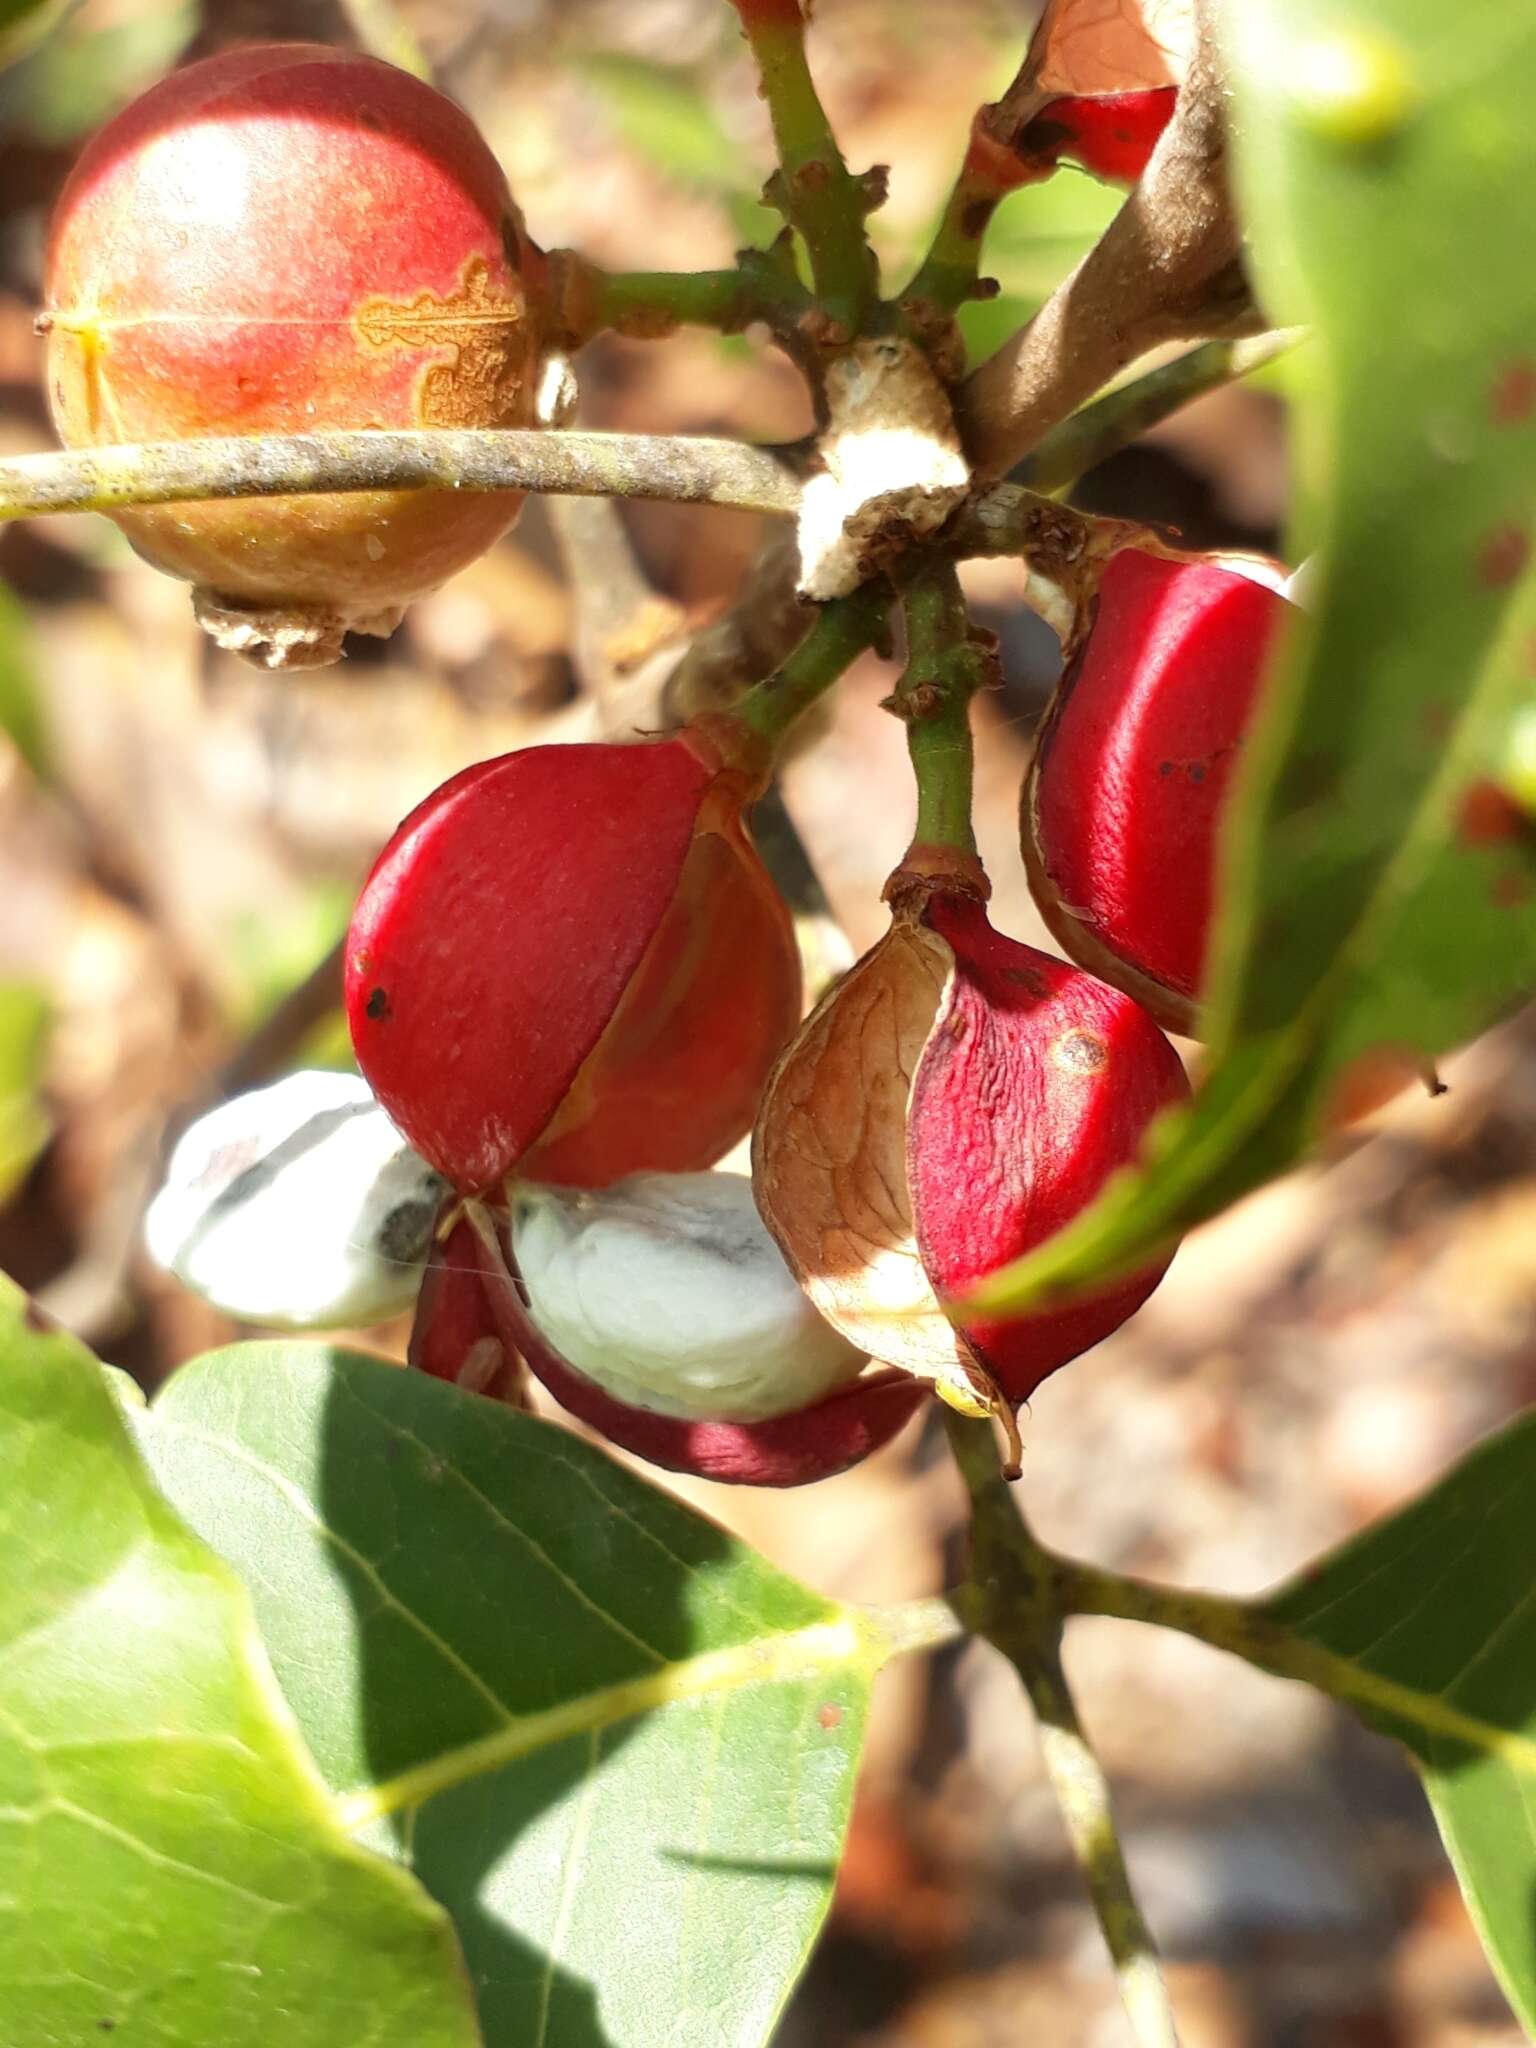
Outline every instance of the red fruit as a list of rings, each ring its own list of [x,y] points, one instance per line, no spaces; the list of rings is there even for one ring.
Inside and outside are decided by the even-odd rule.
[[[1111,1173],[1134,1162],[1153,1116],[1188,1094],[1175,1051],[1138,1004],[1092,977],[993,931],[976,896],[942,882],[903,890],[890,933],[817,1008],[780,1063],[765,1098],[754,1139],[754,1182],[761,1214],[822,1314],[870,1355],[931,1381],[960,1405],[1016,1405],[1056,1369],[1110,1333],[1148,1296],[1168,1261],[1117,1282],[1089,1300],[1011,1320],[949,1322],[939,1303],[1052,1236],[1100,1193]]]
[[[1034,895],[1054,935],[1074,960],[1137,997],[1165,1027],[1187,1032],[1194,1028],[1212,907],[1219,829],[1226,793],[1278,632],[1293,608],[1269,586],[1206,560],[1173,561],[1126,549],[1113,557],[1103,575],[1093,629],[1062,681],[1041,732],[1023,800],[1022,843]]]
[[[597,1186],[641,1170],[684,1171],[710,1166],[748,1127],[763,1080],[799,1016],[800,968],[788,912],[746,836],[741,809],[758,785],[748,772],[729,765],[699,727],[653,744],[536,747],[476,765],[450,780],[405,820],[374,867],[356,906],[347,946],[346,1001],[359,1067],[408,1140],[462,1192],[489,1190],[517,1169],[547,1181]]]
[[[519,1354],[561,1406],[617,1446],[660,1467],[724,1483],[781,1488],[810,1483],[844,1471],[893,1439],[924,1399],[922,1387],[902,1373],[884,1372],[857,1379],[803,1410],[750,1422],[685,1419],[628,1406],[571,1368],[540,1335],[520,1297],[513,1266],[497,1236],[500,1277],[488,1273],[484,1282],[491,1311],[508,1349]]]
[[[526,1406],[526,1377],[515,1350],[509,1350],[494,1316],[483,1284],[488,1255],[472,1225],[463,1216],[431,1248],[416,1306],[407,1352],[409,1366],[513,1406]]]
[[[47,264],[50,393],[58,431],[69,446],[344,428],[509,427],[533,423],[540,339],[526,280],[536,261],[499,167],[466,114],[431,87],[386,63],[309,43],[244,47],[174,73],[124,111],[89,143],[65,188],[53,220]],[[517,515],[522,494],[370,493],[169,505],[114,514],[140,554],[211,593],[215,608],[296,613],[289,623],[244,619],[248,638],[270,628],[272,663],[335,658],[342,628],[389,632],[404,604],[483,552]]]
[[[1051,100],[1021,133],[1013,147],[1021,157],[1052,167],[1064,160],[1077,164],[1102,179],[1132,185],[1138,180],[1175,107],[1177,88],[1169,86],[1097,96],[1070,96]]]

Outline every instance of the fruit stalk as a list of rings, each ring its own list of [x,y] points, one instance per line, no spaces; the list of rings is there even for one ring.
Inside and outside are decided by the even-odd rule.
[[[947,1408],[944,1424],[971,1502],[972,1580],[957,1596],[964,1619],[1014,1665],[1035,1713],[1042,1760],[1113,1965],[1132,2036],[1139,2048],[1178,2048],[1177,2030],[1154,1944],[1133,1891],[1115,1823],[1109,1785],[1079,1718],[1061,1659],[1063,1610],[1057,1562],[1036,1540],[998,1468],[987,1429]]]
[[[774,185],[787,217],[804,239],[817,293],[852,336],[861,330],[876,293],[876,268],[864,229],[866,191],[848,169],[819,98],[805,55],[805,24],[798,0],[733,0],[759,70],[762,91],[772,122],[782,175]]]

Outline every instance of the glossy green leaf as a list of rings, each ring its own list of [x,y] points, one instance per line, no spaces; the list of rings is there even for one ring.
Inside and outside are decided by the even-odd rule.
[[[1278,320],[1313,323],[1317,339],[1298,356],[1297,452],[1304,514],[1295,552],[1319,548],[1325,568],[1310,629],[1292,637],[1246,760],[1228,848],[1226,906],[1208,1023],[1212,1069],[1191,1114],[1160,1137],[1151,1172],[1123,1182],[1033,1259],[994,1277],[974,1298],[989,1309],[1015,1309],[1139,1264],[1185,1229],[1296,1160],[1339,1106],[1353,1106],[1390,1065],[1470,1039],[1536,984],[1536,857],[1530,832],[1489,836],[1467,822],[1530,682],[1536,588],[1526,566],[1536,497],[1536,350],[1522,248],[1536,171],[1536,16],[1521,8],[1467,13],[1422,0],[1248,0],[1224,14],[1233,38],[1241,187],[1264,301]]]
[[[1536,2031],[1536,1615],[1536,1426],[1533,1414],[1489,1439],[1422,1498],[1325,1559],[1264,1605],[1259,1612],[1339,1660],[1335,1684],[1375,1725],[1405,1743],[1419,1764],[1466,1898],[1507,1994],[1526,2026]]]
[[[247,1581],[273,1665],[328,1781],[358,1825],[394,1826],[398,1850],[457,1918],[488,2040],[560,2048],[654,2048],[658,2027],[743,2048],[766,2038],[826,1909],[843,1836],[871,1676],[892,1645],[875,1621],[825,1601],[774,1571],[740,1543],[563,1430],[380,1362],[310,1344],[244,1345],[183,1368],[154,1403],[146,1435],[157,1474],[176,1505]]]
[[[405,1873],[350,1840],[297,1737],[255,1633],[249,1602],[233,1574],[190,1534],[151,1484],[97,1363],[72,1339],[50,1330],[6,1282],[0,1307],[0,2033],[19,2048],[71,2048],[111,2036],[160,2048],[333,2048],[342,2041],[384,2048],[467,2048],[479,2038],[449,1922]]]

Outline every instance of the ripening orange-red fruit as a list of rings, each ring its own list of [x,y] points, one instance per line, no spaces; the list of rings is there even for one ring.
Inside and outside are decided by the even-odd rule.
[[[52,219],[46,274],[49,392],[58,433],[72,447],[218,436],[291,435],[322,429],[507,428],[534,424],[542,340],[534,290],[543,260],[530,245],[499,166],[466,113],[432,87],[380,60],[297,42],[235,49],[172,74],[118,115],[86,145]],[[200,615],[223,642],[273,667],[336,659],[343,630],[392,631],[404,605],[482,553],[516,517],[522,495],[405,491],[208,501],[128,509],[113,515],[143,557],[198,587]]]

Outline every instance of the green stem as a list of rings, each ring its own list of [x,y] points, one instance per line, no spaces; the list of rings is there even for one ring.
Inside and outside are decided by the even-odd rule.
[[[730,709],[729,716],[777,749],[797,719],[837,681],[856,657],[879,640],[891,598],[888,588],[876,581],[845,597],[821,606],[808,632],[774,672],[746,692]]]
[[[584,341],[599,331],[609,330],[638,339],[655,339],[688,324],[731,334],[760,319],[777,333],[789,332],[813,302],[800,284],[755,251],[748,251],[737,269],[699,272],[606,272],[564,252],[550,260],[563,268],[568,307],[575,311],[573,341]]]
[[[1022,181],[1018,175],[1000,177],[998,152],[984,150],[975,134],[948,200],[932,243],[920,267],[901,295],[902,304],[917,303],[952,314],[968,300],[984,295],[979,278],[985,234],[999,203]]]
[[[926,571],[913,582],[904,599],[909,658],[890,705],[907,724],[908,748],[918,789],[914,843],[953,848],[973,856],[976,848],[971,816],[974,761],[969,709],[971,695],[988,679],[992,665],[986,648],[973,635],[965,602],[953,565],[946,563]]]
[[[326,432],[293,437],[257,436],[118,446],[0,460],[0,521],[57,512],[100,511],[163,503],[297,493],[432,489],[487,491],[519,490],[701,502],[778,514],[794,513],[801,489],[795,472],[774,452],[723,439],[553,431],[555,430],[435,430]]]
[[[1305,329],[1279,329],[1244,339],[1210,341],[1111,390],[1055,426],[1012,473],[1011,481],[1047,495],[1064,490],[1084,473],[1196,399],[1240,379],[1289,352],[1306,338]]]
[[[865,193],[848,169],[823,108],[806,60],[804,22],[798,0],[734,0],[759,70],[762,92],[769,109],[781,168],[782,199],[787,215],[804,239],[817,292],[827,308],[853,334],[861,330],[874,303],[877,284],[876,267],[864,228]]]
[[[991,1430],[948,1410],[944,1417],[952,1448],[971,1498],[974,1581],[955,1595],[957,1610],[1014,1665],[1035,1713],[1043,1763],[1110,1955],[1133,2036],[1140,2048],[1177,2048],[1177,2032],[1151,1938],[1134,1896],[1115,1826],[1108,1782],[1080,1723],[1059,1653],[1063,1616],[1062,1563],[1036,1541],[1000,1472]]]
[[[1071,1560],[1052,1559],[1061,1604],[1067,1612],[1097,1614],[1173,1629],[1226,1651],[1276,1676],[1304,1683],[1352,1706],[1370,1721],[1394,1721],[1483,1754],[1500,1755],[1524,1776],[1536,1775],[1536,1744],[1520,1733],[1467,1714],[1442,1695],[1395,1681],[1300,1635],[1247,1602],[1230,1597],[1163,1586],[1106,1572]]]

